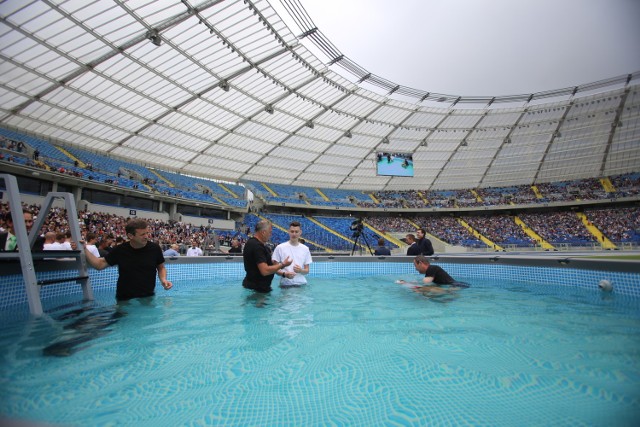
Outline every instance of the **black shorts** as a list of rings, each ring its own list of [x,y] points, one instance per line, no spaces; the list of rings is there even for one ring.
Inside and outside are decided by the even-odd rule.
[[[245,278],[242,283],[242,286],[247,289],[262,293],[267,293],[272,291],[271,285],[270,283],[266,284],[262,283],[256,283]]]

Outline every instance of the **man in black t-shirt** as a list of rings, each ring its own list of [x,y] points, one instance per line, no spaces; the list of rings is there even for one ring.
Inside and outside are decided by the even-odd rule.
[[[272,232],[272,224],[266,220],[261,220],[256,224],[254,234],[245,244],[243,252],[243,257],[244,267],[246,274],[242,284],[243,287],[257,292],[266,293],[271,291],[271,283],[275,273],[292,263],[291,257],[287,257],[282,263],[274,263],[272,257],[272,252],[266,244],[270,239]]]
[[[428,259],[423,255],[419,255],[414,258],[414,266],[418,272],[425,275],[421,282],[409,282],[402,280],[395,281],[397,282],[395,283],[404,285],[411,284],[418,285],[416,286],[412,286],[416,292],[427,293],[431,295],[431,296],[441,294],[451,293],[450,289],[444,289],[433,285],[449,285],[455,288],[462,287],[466,288],[470,286],[466,283],[457,281],[450,276],[443,268],[435,265],[431,265]],[[424,286],[419,286],[420,283]]]
[[[98,258],[85,249],[86,260],[93,268],[100,270],[118,264],[118,277],[116,293],[116,299],[120,301],[135,298],[146,297],[154,295],[156,273],[164,289],[169,290],[173,284],[167,280],[167,272],[164,264],[165,260],[159,245],[148,240],[149,234],[147,221],[139,219],[133,219],[126,224],[125,229],[129,241],[115,247],[103,258]]]

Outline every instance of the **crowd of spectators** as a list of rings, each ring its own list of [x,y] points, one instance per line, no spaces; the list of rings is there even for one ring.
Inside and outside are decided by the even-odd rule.
[[[592,243],[596,243],[595,237],[590,233],[580,219],[576,216],[575,212],[554,212],[550,213],[524,213],[519,216],[525,224],[531,228],[545,240],[552,244],[568,244],[580,246]]]
[[[171,244],[177,244],[180,248],[179,253],[184,254],[191,243],[195,242],[209,253],[213,252],[216,246],[231,246],[231,242],[234,238],[243,243],[248,238],[239,224],[237,230],[215,230],[208,226],[195,226],[191,224],[177,221],[165,221],[154,219],[146,219],[149,224],[152,238],[164,249],[168,248]],[[126,239],[125,225],[129,218],[108,213],[98,212],[78,211],[79,221],[82,234],[93,233],[98,237],[98,245],[105,241],[115,244],[116,240]],[[66,208],[52,207],[49,212],[40,231],[43,236],[47,233],[62,234],[67,234],[70,230]],[[8,203],[1,202],[0,207],[0,228],[4,228],[5,213],[9,211]],[[23,205],[24,209],[30,210],[37,217],[40,210],[40,205]]]
[[[606,199],[610,196],[605,190],[599,180],[595,178],[565,182],[543,183],[536,185],[542,195],[545,202],[568,201],[580,199],[583,200],[593,200]]]
[[[615,176],[611,178],[612,184],[616,190],[616,192],[622,197],[627,197],[636,196],[640,194],[640,173],[636,173],[632,174],[628,174]]]
[[[535,193],[530,185],[523,185],[508,187],[484,188],[478,188],[474,190],[457,190],[439,191],[421,190],[399,192],[395,191],[378,191],[373,195],[381,202],[377,205],[369,203],[358,204],[363,207],[393,207],[424,208],[484,207],[489,206],[528,204],[537,204],[553,202],[570,202],[578,200],[606,200],[611,198],[637,196],[640,192],[640,173],[617,176],[610,178],[615,191],[608,193],[597,178],[584,179],[564,182],[542,183],[536,185],[539,192],[540,197]]]
[[[627,208],[625,209],[590,209],[585,211],[588,220],[599,229],[605,232],[605,234],[612,242],[631,242],[640,243],[640,208]]]
[[[415,232],[416,226],[423,227],[432,235],[449,244],[471,247],[487,247],[470,232],[451,216],[419,217],[408,218],[391,216],[379,217],[365,217],[366,222],[381,232],[402,233]],[[585,245],[596,243],[596,239],[588,230],[574,212],[549,212],[547,213],[523,213],[518,216],[534,231],[549,243],[556,244]],[[640,208],[611,208],[609,209],[590,209],[585,212],[588,219],[608,238],[615,243],[628,242],[640,244]],[[540,244],[525,233],[523,229],[516,224],[513,217],[505,214],[493,214],[478,216],[467,215],[460,217],[476,230],[493,242],[502,246],[507,245],[521,247],[532,246]]]
[[[247,240],[250,229],[246,224],[238,223],[235,230],[215,230],[208,226],[196,226],[183,222],[148,219],[152,238],[165,249],[174,244],[178,245],[180,254],[184,254],[194,241],[208,254],[215,253],[215,247],[231,246],[232,239],[238,239],[242,245]],[[448,244],[482,248],[487,247],[453,216],[406,217],[392,216],[369,216],[363,220],[381,233],[414,233],[417,227],[423,227],[430,234]],[[573,211],[564,212],[528,213],[518,214],[524,223],[550,244],[588,245],[598,242]],[[615,243],[628,242],[640,244],[640,208],[589,209],[585,211],[588,221],[595,226],[608,238]],[[467,215],[461,218],[482,235],[498,245],[531,246],[539,244],[532,239],[514,222],[513,217],[503,214],[476,216]],[[126,237],[124,228],[128,218],[108,213],[79,211],[79,220],[82,234],[92,233],[97,236],[99,244],[107,240],[111,244]],[[70,231],[65,209],[54,207],[49,212],[40,231],[43,236],[47,233],[64,234]],[[4,215],[8,210],[7,203],[0,203],[0,228],[5,228]],[[38,215],[40,207],[36,205],[23,206]]]
[[[502,245],[531,246],[537,243],[523,231],[521,227],[516,224],[512,216],[504,214],[496,214],[489,216],[465,216],[463,219],[476,230],[493,242]]]

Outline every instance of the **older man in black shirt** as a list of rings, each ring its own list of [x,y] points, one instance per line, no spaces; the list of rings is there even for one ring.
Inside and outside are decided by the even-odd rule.
[[[243,287],[257,292],[266,293],[272,291],[271,283],[275,273],[292,263],[291,257],[287,257],[283,262],[274,263],[272,257],[272,252],[266,244],[269,240],[272,234],[272,224],[266,220],[261,220],[256,224],[254,235],[246,242],[243,252],[243,257],[244,267],[246,274],[242,284]]]

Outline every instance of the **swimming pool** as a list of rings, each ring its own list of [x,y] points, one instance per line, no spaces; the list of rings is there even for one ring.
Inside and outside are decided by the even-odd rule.
[[[176,282],[174,291],[162,293],[150,301],[135,301],[115,311],[112,290],[97,290],[98,302],[84,311],[75,298],[59,298],[47,304],[52,319],[32,319],[24,325],[4,310],[0,345],[3,357],[0,407],[4,416],[71,425],[350,425],[630,425],[640,412],[640,339],[640,302],[634,298],[622,298],[582,289],[513,281],[460,277],[474,286],[447,300],[430,300],[393,283],[398,274],[355,278],[345,275],[314,277],[310,286],[298,289],[276,290],[264,299],[240,287],[237,279]],[[417,277],[408,271],[402,277]]]

